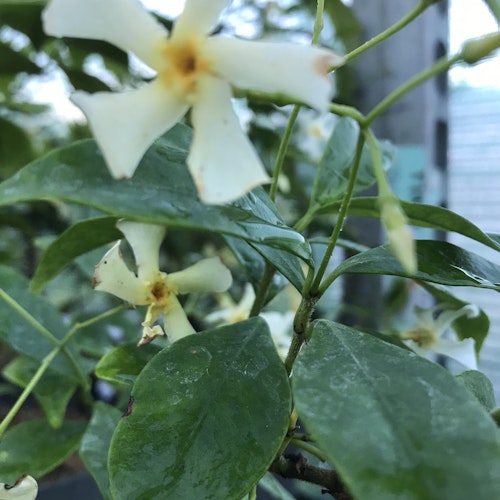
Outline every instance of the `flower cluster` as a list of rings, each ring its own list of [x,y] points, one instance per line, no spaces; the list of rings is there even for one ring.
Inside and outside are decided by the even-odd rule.
[[[171,342],[195,332],[177,298],[177,294],[201,291],[208,292],[224,292],[231,286],[232,280],[230,272],[217,257],[202,260],[182,271],[167,274],[159,270],[159,249],[166,232],[164,227],[155,225],[125,221],[119,221],[117,227],[125,236],[134,254],[137,268],[137,275],[130,270],[125,263],[121,254],[119,241],[108,251],[96,266],[93,282],[94,289],[113,294],[131,304],[139,306],[149,305],[143,324],[142,338],[138,345],[146,344],[158,336],[166,334]],[[163,327],[154,324],[163,314]]]
[[[75,37],[107,41],[134,55],[157,72],[156,78],[138,89],[118,93],[100,92],[91,95],[80,91],[73,93],[72,101],[82,109],[101,149],[111,173],[115,178],[128,178],[133,175],[143,155],[155,139],[178,122],[190,108],[194,134],[187,163],[202,201],[213,204],[228,202],[240,197],[256,186],[269,181],[266,170],[249,140],[241,129],[231,103],[232,87],[273,95],[280,94],[326,112],[333,90],[329,71],[342,63],[342,58],[330,50],[297,44],[253,42],[220,36],[209,36],[222,12],[231,0],[188,0],[171,33],[135,0],[51,0],[43,14],[44,30],[49,34],[59,37]]]

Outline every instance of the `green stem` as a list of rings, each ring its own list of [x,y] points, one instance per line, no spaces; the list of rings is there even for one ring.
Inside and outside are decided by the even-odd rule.
[[[344,59],[346,63],[353,60],[365,52],[393,35],[409,24],[427,9],[431,2],[424,0],[420,0],[416,6],[406,15],[390,27],[376,36],[366,42],[346,55]]]
[[[317,6],[315,20],[314,28],[313,29],[312,44],[315,45],[318,43],[321,32],[323,28],[324,3],[324,0],[317,0]]]
[[[289,443],[307,452],[316,457],[323,462],[327,462],[328,460],[327,456],[319,449],[315,446],[309,443],[303,441],[299,439],[292,438]]]
[[[323,287],[320,288],[320,283],[326,270],[332,254],[335,248],[346,218],[348,209],[354,192],[354,188],[358,173],[365,139],[363,132],[360,130],[358,138],[352,167],[349,176],[348,184],[346,190],[339,212],[335,226],[331,236],[326,250],[315,278],[311,287],[311,292],[319,298],[323,294],[326,289]]]
[[[83,322],[75,323],[70,329],[62,340],[57,342],[56,347],[45,357],[34,375],[26,386],[17,400],[0,424],[0,439],[8,427],[17,414],[20,409],[48,368],[55,357],[63,350],[66,345],[78,331],[104,319],[124,309],[125,305],[121,305]],[[91,388],[84,374],[84,388],[88,394]],[[16,303],[15,303],[24,313],[29,314]]]
[[[329,107],[329,111],[334,114],[341,116],[350,117],[357,121],[362,127],[365,122],[365,118],[363,114],[355,108],[350,106],[333,103],[330,103]]]
[[[279,176],[281,172],[292,131],[299,113],[301,106],[302,105],[296,104],[291,113],[283,136],[280,143],[272,173],[272,181],[269,194],[271,200],[275,201],[278,185]]]
[[[269,287],[271,283],[274,276],[275,270],[273,266],[267,262],[264,271],[259,289],[256,294],[256,297],[253,304],[250,312],[249,317],[257,316],[265,305],[265,300],[267,293]]]
[[[5,292],[4,290],[0,288],[0,298],[2,299],[24,319],[37,330],[41,333],[41,335],[58,348],[61,344],[61,341],[56,337],[25,309]],[[82,382],[83,388],[88,383],[85,376],[82,372],[72,353],[64,349],[63,352],[77,373]]]
[[[447,71],[450,67],[461,60],[461,53],[452,57],[443,57],[427,69],[416,75],[398,88],[381,101],[366,117],[365,125],[370,125],[375,119],[389,108],[393,104],[403,96],[429,79],[439,74],[439,73]]]

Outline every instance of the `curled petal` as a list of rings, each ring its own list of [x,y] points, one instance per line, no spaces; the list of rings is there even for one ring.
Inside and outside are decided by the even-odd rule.
[[[164,321],[164,328],[170,342],[174,342],[185,336],[195,333],[194,329],[190,323],[181,305],[176,297],[173,295],[167,306],[163,311]]]
[[[51,0],[42,15],[44,29],[47,34],[59,37],[73,37],[107,41],[123,50],[132,52],[144,62],[153,68],[157,68],[161,63],[161,53],[159,49],[168,36],[167,30],[136,0]]]
[[[432,350],[437,353],[447,356],[454,359],[469,369],[477,370],[477,361],[474,347],[475,343],[473,339],[469,338],[463,339],[465,340],[458,341],[447,339],[440,339],[433,345]]]
[[[159,251],[161,243],[166,233],[166,227],[156,225],[120,220],[117,224],[117,228],[124,234],[134,253],[135,258],[138,271],[138,276],[141,281],[153,282],[157,277],[159,270]]]
[[[473,318],[479,316],[480,310],[476,305],[472,304],[468,304],[463,307],[459,309],[455,310],[445,310],[441,312],[435,321],[435,328],[439,337],[449,328],[452,327],[453,322],[463,316],[469,318]],[[441,309],[443,308],[442,304],[433,309]]]
[[[121,255],[119,247],[120,242],[117,242],[104,256],[96,266],[93,279],[93,287],[97,290],[110,293],[123,300],[131,304],[138,305],[144,305],[150,303],[149,292],[145,284],[128,269]]]
[[[35,500],[38,492],[38,486],[36,480],[32,477],[28,475],[23,475],[17,480],[15,484],[11,486],[0,482],[0,498],[3,500]]]
[[[214,28],[221,13],[231,0],[186,0],[185,6],[183,11],[176,21],[173,30],[172,36],[173,38],[191,35],[203,36],[208,34]]]
[[[275,43],[248,41],[218,37],[212,37],[206,41],[206,49],[213,59],[212,63],[214,72],[222,78],[229,81],[236,87],[274,94],[285,94],[321,111],[326,111],[333,93],[333,83],[328,71],[342,63],[342,58],[330,50],[310,46],[287,43]]]
[[[232,201],[242,196],[258,185],[269,182],[269,178],[254,148],[242,130],[232,107],[230,87],[228,83],[209,76],[203,76],[198,83],[197,100],[193,107],[191,116],[194,128],[194,134],[190,152],[187,161],[188,166],[197,186],[200,199],[208,204],[218,204]]]
[[[222,292],[227,290],[232,284],[232,277],[230,271],[222,263],[218,257],[214,257],[201,260],[195,264],[181,271],[170,274],[167,276],[168,284],[178,293],[185,293],[201,291],[208,292]]]
[[[187,105],[177,99],[173,93],[168,90],[160,80],[156,80],[151,83],[147,84],[136,90],[118,93],[100,92],[94,94],[78,91],[71,96],[71,100],[80,108],[86,116],[95,137],[102,151],[111,174],[116,178],[128,178],[133,175],[142,157],[155,139],[178,122],[187,110]]]

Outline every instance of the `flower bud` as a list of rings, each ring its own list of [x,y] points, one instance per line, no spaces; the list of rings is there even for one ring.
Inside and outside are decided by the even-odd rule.
[[[500,47],[500,33],[498,32],[486,35],[482,37],[470,40],[465,43],[462,49],[462,58],[464,62],[471,65],[487,57],[494,51]]]

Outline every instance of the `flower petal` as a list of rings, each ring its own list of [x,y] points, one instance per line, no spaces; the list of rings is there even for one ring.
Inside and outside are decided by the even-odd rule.
[[[73,37],[107,41],[123,50],[132,52],[144,62],[155,69],[161,62],[161,52],[159,48],[163,42],[167,40],[168,32],[137,0],[51,0],[43,12],[42,17],[45,32],[56,37]]]
[[[440,313],[435,321],[435,328],[438,338],[442,336],[448,328],[452,327],[452,323],[456,320],[465,315],[468,318],[473,318],[479,316],[480,310],[476,305],[472,304],[468,304],[459,309],[453,310],[445,309]],[[438,308],[443,309],[443,305],[439,305],[435,307]]]
[[[185,293],[202,291],[205,292],[222,292],[227,290],[232,284],[232,277],[230,272],[218,257],[214,257],[201,260],[195,264],[181,271],[169,274],[167,278],[168,285],[177,293]]]
[[[110,293],[123,300],[135,305],[145,305],[149,303],[149,292],[145,284],[128,269],[121,255],[119,247],[121,243],[118,241],[104,256],[96,266],[93,279],[93,287],[97,290]]]
[[[120,220],[117,224],[117,228],[124,234],[133,251],[138,271],[138,276],[141,281],[152,282],[156,279],[159,272],[159,250],[166,233],[166,228],[162,226],[157,225]]]
[[[477,370],[477,360],[474,345],[475,344],[474,340],[470,338],[466,338],[466,339],[459,341],[448,339],[439,339],[432,347],[432,351],[449,357],[454,359],[469,369]]]
[[[156,80],[151,83],[147,84],[136,90],[118,93],[100,92],[91,95],[84,92],[76,92],[72,95],[71,99],[85,114],[95,137],[102,151],[111,174],[116,178],[128,178],[133,175],[142,157],[155,139],[174,125],[184,115],[188,108],[186,104],[178,100],[173,93],[168,90],[160,80]]]
[[[14,485],[8,485],[4,483],[0,483],[0,498],[3,500],[35,500],[38,492],[38,486],[36,480],[32,477],[28,475],[23,475],[18,479]]]
[[[164,329],[171,343],[174,342],[181,338],[196,332],[190,323],[181,305],[176,297],[173,295],[168,305],[163,312],[164,320]]]
[[[332,67],[340,65],[343,59],[332,51],[312,46],[287,43],[275,43],[248,41],[218,37],[212,37],[206,41],[206,51],[211,55],[213,71],[222,78],[229,81],[236,87],[274,94],[285,94],[321,111],[326,111],[333,93],[332,77],[328,74]]]
[[[253,146],[240,127],[231,103],[231,92],[229,84],[209,76],[203,76],[198,83],[197,100],[192,109],[191,117],[194,128],[194,135],[187,163],[198,189],[200,199],[206,203],[215,204],[230,202],[242,196],[258,185],[269,182],[269,178]]]
[[[172,38],[181,37],[188,35],[192,35],[203,36],[208,34],[215,26],[221,13],[230,2],[231,0],[197,0],[186,0],[185,6],[183,11],[176,21],[172,33]]]

